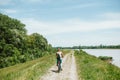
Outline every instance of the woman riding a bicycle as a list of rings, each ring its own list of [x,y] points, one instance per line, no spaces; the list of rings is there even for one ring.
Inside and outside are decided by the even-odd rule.
[[[57,62],[57,66],[60,65],[61,66],[62,62],[63,54],[61,50],[60,49],[59,47],[58,50],[56,53]],[[61,68],[61,69],[62,69],[63,68]]]

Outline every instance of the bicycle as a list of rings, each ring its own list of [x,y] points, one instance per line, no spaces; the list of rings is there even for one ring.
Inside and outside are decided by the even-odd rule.
[[[61,63],[59,59],[58,64],[58,73],[62,70],[61,67]]]

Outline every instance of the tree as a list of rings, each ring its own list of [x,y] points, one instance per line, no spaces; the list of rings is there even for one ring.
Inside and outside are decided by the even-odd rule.
[[[22,62],[22,63],[27,61],[30,60],[31,60],[41,57],[47,53],[51,50],[52,52],[52,46],[48,44],[47,39],[41,35],[37,33],[34,33],[30,35],[27,35],[27,30],[25,28],[25,24],[21,23],[19,20],[11,18],[6,15],[4,15],[0,13],[0,68],[16,64]]]

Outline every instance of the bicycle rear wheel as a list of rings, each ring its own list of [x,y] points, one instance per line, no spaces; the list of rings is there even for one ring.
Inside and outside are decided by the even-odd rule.
[[[61,70],[61,65],[59,60],[58,65],[58,72],[62,71]]]

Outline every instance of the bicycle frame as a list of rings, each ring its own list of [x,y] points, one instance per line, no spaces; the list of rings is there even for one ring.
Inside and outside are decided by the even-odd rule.
[[[60,72],[61,68],[61,64],[59,60],[58,62],[58,72]]]

